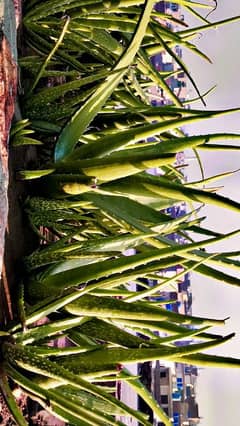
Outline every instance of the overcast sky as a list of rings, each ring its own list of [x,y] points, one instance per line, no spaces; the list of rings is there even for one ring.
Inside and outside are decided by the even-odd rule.
[[[213,66],[197,59],[190,55],[185,54],[185,61],[192,71],[192,75],[198,83],[202,93],[216,83],[218,88],[207,99],[207,109],[222,109],[240,106],[240,22],[206,32],[198,41],[198,46],[212,58]],[[240,422],[239,406],[240,384],[240,369],[222,369],[209,368],[201,370],[198,382],[197,397],[199,404],[200,414],[203,418],[201,422],[201,426],[239,426]],[[193,295],[194,299],[193,306],[194,314],[204,315],[223,318],[228,316],[232,316],[224,328],[214,330],[226,334],[233,331],[237,333],[235,338],[230,342],[211,351],[213,353],[240,357],[240,289],[231,286],[227,286],[214,280],[204,279],[198,274],[192,274]],[[202,155],[206,176],[217,174],[226,171],[240,169],[240,152]],[[203,213],[207,213],[208,217],[202,225],[225,232],[240,228],[240,214],[234,214],[227,211],[208,207]],[[212,120],[195,126],[192,132],[197,133],[221,131],[240,133],[240,113]],[[219,0],[217,10],[208,18],[214,21],[240,14],[240,0]],[[240,202],[240,172],[231,177],[218,182],[225,187],[219,192]],[[227,243],[213,247],[213,250],[221,249],[225,250],[240,250],[240,236]],[[189,168],[188,175],[193,181],[200,176],[196,161],[192,161]],[[192,97],[195,92],[191,92]]]

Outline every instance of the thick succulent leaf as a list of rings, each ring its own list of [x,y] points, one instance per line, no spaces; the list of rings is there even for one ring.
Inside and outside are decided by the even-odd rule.
[[[4,347],[4,355],[9,362],[20,367],[45,376],[54,378],[62,382],[66,382],[75,388],[88,391],[93,394],[122,408],[126,414],[134,417],[140,421],[144,425],[149,426],[149,423],[144,420],[141,414],[127,406],[122,402],[116,399],[102,390],[101,388],[86,381],[79,376],[74,374],[69,370],[52,361],[45,359],[43,363],[42,357],[35,354],[33,349],[28,348],[27,346],[23,347],[19,345],[14,345],[6,344]],[[74,408],[74,412],[76,412],[76,408]]]
[[[131,176],[121,180],[117,180],[111,183],[104,184],[102,187],[112,191],[115,190],[119,195],[121,192],[121,186],[123,183],[126,188],[136,188],[136,193],[142,190],[145,194],[149,194],[149,197],[164,198],[172,198],[173,200],[184,201],[193,201],[201,203],[208,203],[223,208],[230,209],[239,213],[240,205],[238,202],[217,194],[207,192],[207,191],[197,189],[178,183],[172,182],[164,177],[150,176],[146,174],[144,175]]]
[[[63,129],[58,139],[55,150],[55,160],[57,161],[66,157],[70,153],[71,153],[79,138],[85,131],[93,119],[101,109],[107,100],[119,83],[135,56],[142,42],[151,14],[152,8],[154,3],[153,0],[148,0],[146,4],[135,33],[129,46],[113,70],[115,72],[109,75],[104,83],[102,83],[96,91],[74,116],[68,124]]]
[[[204,350],[221,344],[233,338],[234,334],[232,334],[223,338],[216,339],[209,342],[202,343],[188,344],[184,346],[172,347],[163,345],[158,348],[150,348],[132,349],[118,348],[100,349],[97,351],[90,352],[89,354],[82,354],[69,356],[67,360],[60,358],[59,360],[63,366],[76,373],[83,371],[88,367],[90,371],[98,370],[106,366],[117,364],[128,364],[162,359],[171,360],[179,359],[179,357],[191,355],[201,350]]]
[[[101,302],[99,306],[99,299],[97,296],[89,295],[84,295],[74,302],[64,307],[66,311],[73,315],[79,315],[83,314],[87,316],[91,316],[103,318],[121,318],[150,321],[168,320],[179,323],[194,324],[207,324],[205,325],[216,323],[217,324],[222,322],[222,320],[214,320],[206,318],[196,317],[174,313],[160,307],[148,306],[147,304],[139,302],[127,303],[121,300],[117,299],[102,297]]]
[[[106,426],[107,424],[123,426],[122,422],[115,422],[112,417],[99,412],[92,407],[90,414],[89,411],[89,407],[85,407],[71,400],[71,398],[67,398],[59,392],[45,389],[37,384],[32,380],[31,380],[8,364],[7,371],[10,377],[35,399],[36,399],[45,410],[58,417],[77,426],[94,426],[92,425]]]
[[[152,396],[151,394],[139,379],[131,379],[133,380],[128,380],[129,385],[145,402],[153,411],[155,416],[167,426],[172,426],[172,422],[166,414],[164,410],[157,402]],[[121,376],[125,375],[127,379],[131,374],[125,367],[121,372]]]
[[[14,397],[12,390],[9,385],[8,380],[7,374],[3,372],[1,372],[0,379],[0,383],[1,391],[3,395],[8,408],[14,419],[19,426],[27,426],[28,424]]]

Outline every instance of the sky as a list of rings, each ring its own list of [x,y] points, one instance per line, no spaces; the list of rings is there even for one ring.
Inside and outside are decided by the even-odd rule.
[[[240,106],[240,22],[204,33],[197,41],[198,47],[211,57],[213,64],[209,64],[198,59],[191,54],[184,53],[185,62],[189,68],[202,93],[217,83],[217,88],[207,99],[207,109],[222,109]],[[225,369],[207,368],[200,371],[197,390],[197,398],[199,405],[201,420],[201,426],[239,426],[240,422],[239,409],[240,381],[240,369]],[[223,328],[211,329],[219,333],[227,334],[236,331],[236,337],[231,341],[208,352],[222,355],[240,357],[240,289],[219,282],[215,280],[203,278],[198,274],[192,274],[193,304],[193,313],[205,316],[210,316],[218,318],[231,317]],[[200,155],[203,161],[206,177],[228,171],[240,169],[240,153],[235,151],[228,154],[224,153]],[[207,214],[207,218],[202,225],[225,233],[240,227],[240,214],[235,214],[226,210],[220,210],[211,206],[201,210],[202,215]],[[240,134],[240,113],[236,113],[229,116],[223,117],[205,122],[188,129],[189,133],[235,132]],[[240,0],[218,0],[218,8],[209,18],[212,22],[240,14]],[[240,202],[240,171],[233,176],[220,180],[218,184],[223,186],[219,193]],[[240,235],[227,243],[211,247],[213,251],[221,250],[240,250]],[[188,171],[189,180],[196,180],[200,178],[199,169],[195,160],[190,160]],[[194,91],[190,91],[190,97],[194,97]]]

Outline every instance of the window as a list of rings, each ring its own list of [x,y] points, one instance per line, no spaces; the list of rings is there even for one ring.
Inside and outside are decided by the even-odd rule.
[[[154,7],[157,12],[161,12],[164,13],[165,11],[165,5],[163,1],[159,1],[161,2],[156,3]]]
[[[161,395],[161,403],[164,404],[168,404],[168,395]]]
[[[171,6],[171,10],[175,12],[177,12],[179,8],[179,5],[175,3],[172,3]]]
[[[184,78],[185,77],[185,73],[184,72],[180,72],[177,77],[180,78]]]
[[[166,371],[161,371],[160,374],[160,378],[166,378]]]

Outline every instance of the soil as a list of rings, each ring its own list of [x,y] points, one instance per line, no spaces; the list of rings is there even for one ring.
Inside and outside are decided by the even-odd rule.
[[[10,146],[8,160],[9,181],[8,192],[8,203],[9,207],[8,214],[8,222],[5,237],[5,242],[3,268],[0,291],[0,305],[3,309],[0,310],[0,321],[2,326],[17,316],[16,299],[19,284],[24,274],[23,262],[22,261],[23,257],[31,253],[39,245],[39,238],[33,231],[24,212],[24,202],[27,197],[29,192],[29,188],[27,184],[17,179],[17,171],[28,168],[31,163],[36,161],[36,151],[34,147],[17,147],[15,148]],[[20,392],[18,403],[29,425],[36,425],[63,426],[65,423],[55,418],[42,409],[39,405],[32,401]],[[10,414],[3,397],[0,393],[0,425],[5,426],[11,426],[16,425]]]
[[[28,186],[21,181],[17,180],[16,175],[17,171],[21,169],[27,168],[28,164],[33,161],[36,155],[35,148],[24,148],[22,147],[16,148],[10,148],[9,153],[9,175],[8,198],[9,209],[8,214],[8,222],[5,237],[5,244],[3,268],[1,292],[1,305],[5,307],[4,318],[1,318],[3,324],[13,318],[16,314],[15,301],[15,297],[17,293],[18,285],[23,275],[22,258],[30,253],[38,245],[38,237],[34,233],[30,227],[27,218],[24,214],[23,205],[28,193]]]
[[[32,230],[24,213],[24,202],[28,195],[29,189],[28,184],[17,179],[18,170],[29,168],[32,162],[36,162],[36,151],[34,147],[15,147],[9,146],[9,133],[16,105],[18,81],[16,59],[16,30],[21,20],[21,0],[0,0],[0,329],[4,327],[8,322],[17,317],[16,300],[19,284],[24,275],[22,259],[36,248],[39,242],[37,235]],[[13,389],[17,403],[29,425],[39,425],[62,426],[66,423],[55,418],[42,409],[38,404],[31,400],[17,387],[10,380],[10,385]],[[3,396],[0,391],[0,425],[5,426],[17,425],[9,411]]]

